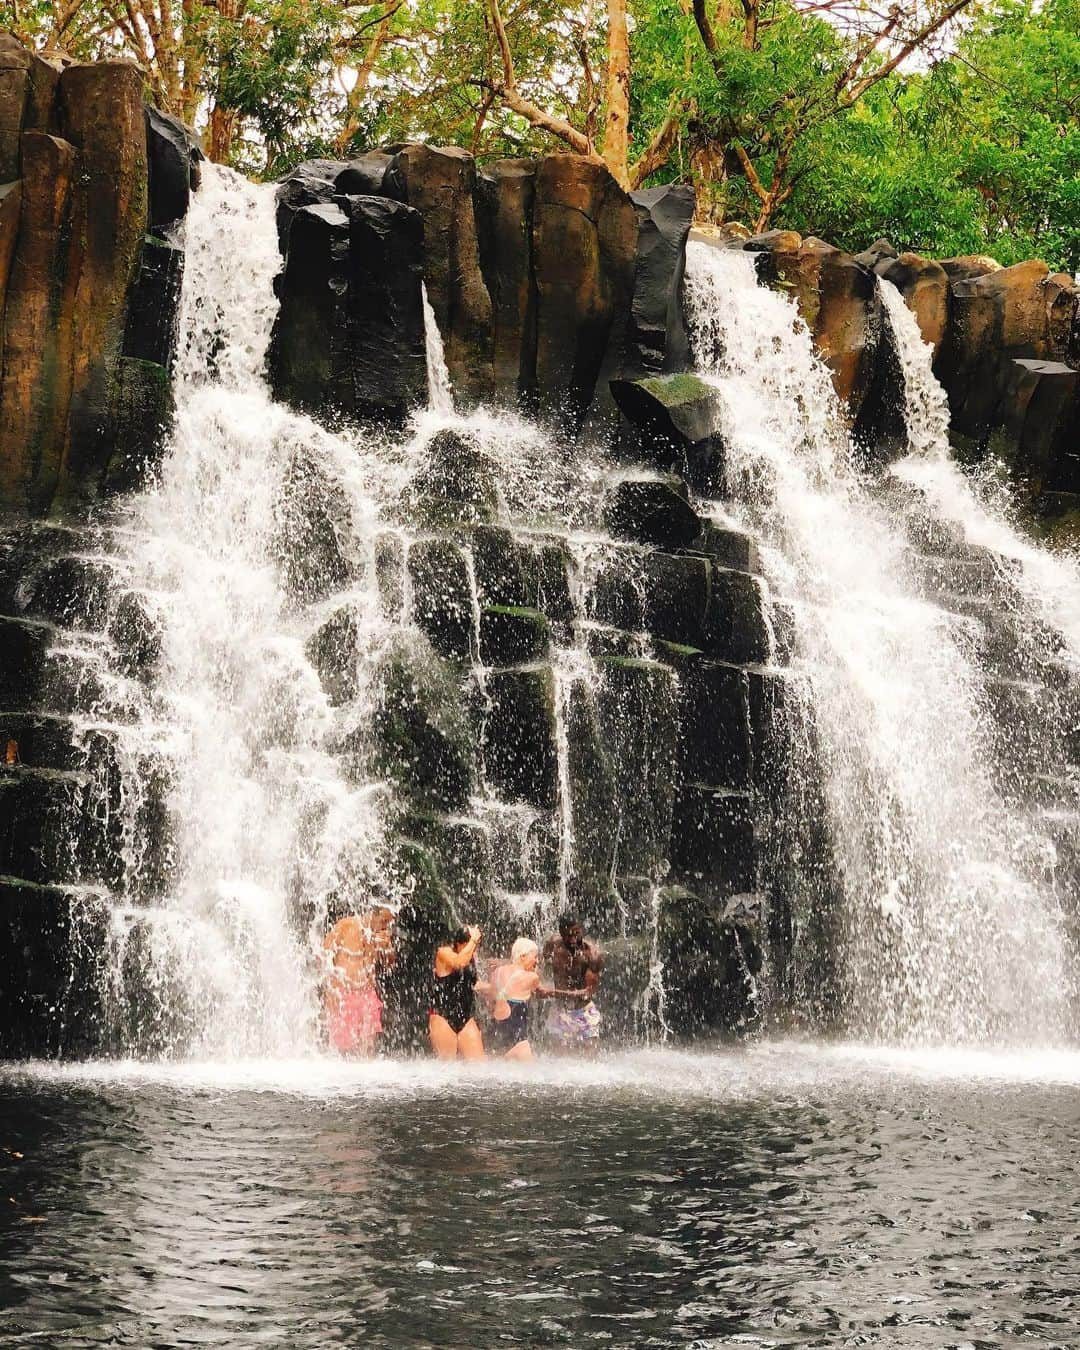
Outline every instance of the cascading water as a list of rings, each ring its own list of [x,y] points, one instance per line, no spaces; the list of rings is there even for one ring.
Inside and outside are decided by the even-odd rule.
[[[108,952],[122,1039],[138,1048],[210,1054],[297,1053],[314,1045],[315,1014],[309,933],[316,930],[331,894],[363,891],[381,838],[378,784],[348,782],[330,749],[337,719],[305,649],[325,605],[330,558],[347,560],[332,586],[359,616],[358,629],[376,644],[383,634],[371,562],[374,507],[363,450],[272,401],[263,379],[263,360],[277,306],[271,284],[280,264],[273,215],[273,190],[210,167],[188,215],[174,429],[156,485],[131,504],[126,525],[132,584],[152,599],[161,624],[162,656],[139,732],[159,728],[158,749],[167,764],[171,867],[161,907],[118,912]],[[322,550],[317,530],[335,535]],[[341,510],[319,518],[341,497]]]
[[[692,242],[688,250],[687,297],[699,370],[719,390],[729,492],[742,519],[758,534],[771,589],[790,606],[795,629],[794,678],[808,687],[815,748],[842,901],[825,920],[835,955],[846,1024],[860,1034],[925,1040],[1059,1040],[1067,1034],[1070,987],[1062,912],[1052,879],[1053,844],[1032,813],[1017,813],[1001,790],[995,758],[1011,752],[994,730],[987,679],[974,649],[970,620],[935,601],[930,562],[920,553],[920,513],[904,498],[896,500],[858,467],[829,378],[791,301],[758,285],[752,255]],[[826,897],[809,893],[800,897],[802,928],[811,928]],[[941,405],[930,388],[921,401],[931,411]],[[810,777],[815,765],[794,763],[793,773]]]

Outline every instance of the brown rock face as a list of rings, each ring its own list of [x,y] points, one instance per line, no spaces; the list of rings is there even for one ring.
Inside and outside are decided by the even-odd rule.
[[[33,57],[11,34],[0,32],[0,181],[9,181],[19,177],[19,145],[23,127],[24,112],[30,88],[29,72]]]
[[[79,153],[67,141],[31,131],[22,137],[21,156],[23,174],[21,221],[5,299],[4,322],[3,376],[0,387],[0,503],[39,514],[48,508],[58,475],[71,387],[74,293],[77,277],[71,274],[72,197]]]
[[[877,273],[897,287],[908,306],[914,314],[924,341],[932,346],[936,356],[944,339],[948,322],[949,306],[949,283],[947,274],[939,263],[912,253],[904,253],[893,259],[884,258],[876,266]]]
[[[1001,264],[994,259],[985,255],[965,255],[938,260],[951,282],[969,280],[1001,269]]]
[[[421,212],[424,219],[425,281],[429,299],[443,338],[448,371],[456,396],[467,401],[483,398],[492,391],[492,303],[480,267],[475,209],[476,171],[472,156],[457,147],[435,148],[425,144],[409,144],[399,151],[385,178],[385,192]]]
[[[555,155],[544,158],[538,166],[533,224],[534,273],[537,291],[537,397],[541,407],[565,416],[570,425],[580,425],[592,405],[593,415],[600,419],[615,415],[607,380],[619,370],[633,290],[637,227],[633,204],[604,166],[574,155]]]
[[[21,181],[0,185],[0,315],[2,315],[17,238],[21,208],[22,192]],[[0,372],[3,368],[3,335],[0,329]]]
[[[79,268],[72,317],[79,340],[75,350],[67,447],[58,488],[61,497],[80,496],[96,465],[104,466],[117,398],[116,380],[123,339],[128,293],[136,274],[147,217],[147,156],[141,73],[127,62],[72,66],[63,72],[59,86],[60,114],[69,141],[81,151],[80,171],[73,200],[73,268]]]
[[[1046,264],[1033,260],[952,283],[950,327],[939,358],[937,372],[948,393],[956,428],[966,435],[982,436],[993,422],[997,392],[1001,384],[1002,361],[1015,357],[1041,359],[1054,354],[1055,336],[1050,319],[1056,303],[1061,303],[1062,289],[1057,282],[1050,286]]]
[[[480,254],[493,312],[493,373],[495,392],[500,398],[511,401],[516,397],[528,403],[534,394],[536,374],[536,295],[532,273],[532,231],[537,161],[505,159],[486,165],[480,180],[478,220],[480,224]]]
[[[857,416],[870,386],[882,327],[881,308],[873,273],[855,258],[812,236],[802,241],[793,231],[775,231],[748,241],[746,247],[763,254],[758,266],[759,274],[768,284],[781,286],[792,295],[822,357],[830,369],[837,394]]]

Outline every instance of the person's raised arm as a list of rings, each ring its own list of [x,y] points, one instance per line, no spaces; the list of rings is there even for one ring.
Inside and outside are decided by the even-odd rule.
[[[442,965],[447,973],[463,969],[470,964],[480,943],[482,935],[481,930],[475,926],[469,926],[468,931],[470,936],[467,942],[458,951],[448,944],[439,948],[436,954],[436,966]]]

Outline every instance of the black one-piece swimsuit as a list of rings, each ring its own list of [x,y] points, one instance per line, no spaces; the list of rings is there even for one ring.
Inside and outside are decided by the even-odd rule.
[[[445,976],[435,975],[430,1012],[444,1018],[455,1033],[459,1033],[474,1016],[474,986],[477,980],[477,972],[474,962]]]

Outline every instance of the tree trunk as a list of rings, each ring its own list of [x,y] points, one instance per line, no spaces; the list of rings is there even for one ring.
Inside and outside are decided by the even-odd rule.
[[[210,160],[215,163],[227,163],[231,152],[235,132],[236,112],[215,102],[210,118],[210,142],[208,153]]]
[[[608,58],[605,91],[606,108],[603,159],[612,174],[625,190],[630,186],[628,163],[629,143],[630,79],[630,53],[627,21],[626,0],[608,0]]]

